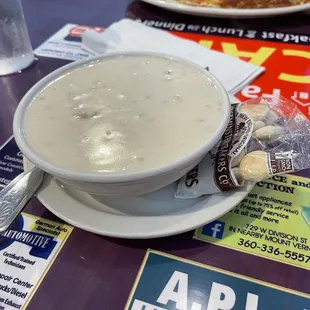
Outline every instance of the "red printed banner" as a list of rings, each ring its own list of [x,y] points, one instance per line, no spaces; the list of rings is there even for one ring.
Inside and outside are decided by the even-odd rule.
[[[149,26],[168,31],[180,37],[194,41],[205,47],[236,57],[258,66],[264,66],[267,70],[249,85],[236,95],[241,101],[262,96],[276,97],[282,95],[293,101],[310,120],[310,36],[305,34],[282,33],[278,32],[263,31],[254,29],[242,29],[221,27],[210,25],[179,23],[174,22],[140,19],[135,19]]]
[[[171,32],[178,36],[195,41],[205,47],[239,58],[255,65],[264,66],[267,70],[254,81],[240,92],[236,95],[242,101],[260,96],[277,96],[282,95],[290,99],[297,104],[300,110],[310,119],[310,47],[306,45],[301,45],[250,39],[229,37],[190,33],[186,32]]]

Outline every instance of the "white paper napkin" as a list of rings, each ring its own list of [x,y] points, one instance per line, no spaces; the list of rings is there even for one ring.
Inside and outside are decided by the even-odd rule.
[[[119,51],[145,51],[163,53],[172,55],[187,59],[205,68],[208,67],[210,72],[216,76],[222,83],[228,92],[233,94],[239,91],[253,80],[265,70],[265,68],[253,65],[234,57],[205,48],[194,42],[189,40],[182,39],[165,31],[159,30],[128,19],[124,19],[113,24],[102,33],[99,33],[93,30],[86,31],[82,37],[82,48],[95,55],[104,54]]]

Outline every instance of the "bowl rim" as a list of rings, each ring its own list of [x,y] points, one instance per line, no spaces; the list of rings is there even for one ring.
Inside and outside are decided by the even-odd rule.
[[[128,51],[110,53],[73,62],[55,70],[40,80],[33,86],[28,91],[21,100],[15,112],[13,122],[13,130],[15,141],[25,157],[38,167],[51,175],[68,180],[73,181],[95,183],[118,183],[122,182],[135,181],[169,173],[174,170],[179,170],[189,165],[199,158],[204,156],[221,138],[227,126],[230,116],[230,102],[228,94],[219,80],[208,71],[200,66],[186,59],[163,53]],[[66,73],[77,68],[82,67],[101,60],[108,60],[109,58],[126,57],[126,56],[139,57],[137,56],[155,57],[172,59],[196,68],[206,76],[209,77],[216,86],[221,95],[223,102],[223,114],[220,121],[220,124],[212,137],[186,156],[178,159],[173,162],[160,167],[138,172],[110,172],[106,173],[98,172],[81,172],[59,167],[49,162],[35,152],[27,141],[23,128],[23,122],[25,113],[28,106],[36,95],[44,88]]]

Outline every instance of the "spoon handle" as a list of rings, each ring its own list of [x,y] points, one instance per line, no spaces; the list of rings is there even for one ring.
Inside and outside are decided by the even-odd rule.
[[[27,203],[37,190],[42,183],[44,175],[44,172],[40,169],[35,167],[35,168],[21,174],[8,184],[0,193],[0,232],[4,232],[10,225],[17,216],[22,210]]]

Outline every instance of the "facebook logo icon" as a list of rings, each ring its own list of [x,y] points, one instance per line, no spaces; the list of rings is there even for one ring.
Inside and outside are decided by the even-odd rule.
[[[223,238],[225,223],[220,221],[214,221],[204,226],[202,231],[203,235],[209,236],[214,238],[221,239]]]

